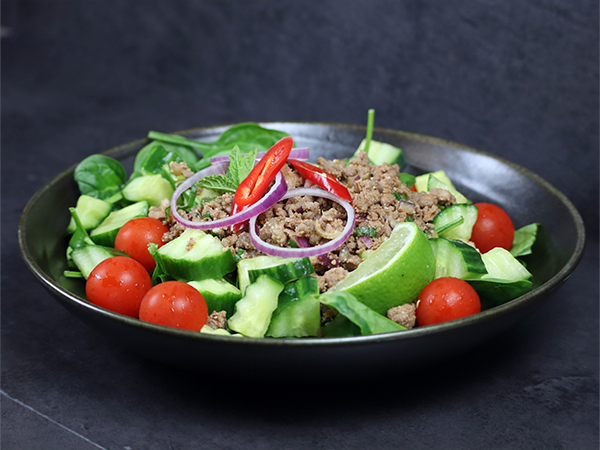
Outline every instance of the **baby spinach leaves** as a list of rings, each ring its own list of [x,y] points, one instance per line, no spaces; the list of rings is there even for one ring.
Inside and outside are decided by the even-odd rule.
[[[88,157],[81,162],[74,171],[74,179],[78,184],[81,194],[107,201],[113,203],[121,198],[121,187],[125,182],[127,177],[125,169],[120,162],[104,155],[96,154]]]

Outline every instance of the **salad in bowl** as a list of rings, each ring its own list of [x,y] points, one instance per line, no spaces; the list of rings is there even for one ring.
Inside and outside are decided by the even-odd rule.
[[[65,276],[85,285],[87,301],[112,312],[158,325],[234,339],[246,338],[326,339],[404,332],[471,316],[504,304],[531,291],[534,279],[522,257],[531,254],[541,224],[533,221],[516,229],[510,216],[500,205],[488,202],[475,202],[457,189],[444,170],[408,174],[403,148],[373,139],[373,114],[370,110],[366,136],[352,155],[342,159],[320,157],[310,163],[312,148],[296,146],[293,134],[249,122],[232,126],[211,142],[203,142],[177,135],[149,132],[150,141],[136,153],[130,175],[120,161],[100,153],[84,159],[73,172],[81,196],[70,208]]]

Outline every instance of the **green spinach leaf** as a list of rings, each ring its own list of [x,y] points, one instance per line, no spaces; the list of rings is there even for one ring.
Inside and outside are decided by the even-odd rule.
[[[108,200],[120,194],[121,188],[125,182],[127,177],[125,169],[119,161],[101,154],[96,154],[85,158],[76,168],[74,174],[74,178],[79,187],[81,194],[96,198],[103,200]]]

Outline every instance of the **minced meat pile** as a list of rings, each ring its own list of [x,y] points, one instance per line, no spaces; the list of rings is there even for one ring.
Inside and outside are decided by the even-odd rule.
[[[440,207],[455,204],[455,197],[444,189],[435,189],[420,193],[412,191],[400,180],[400,171],[398,165],[383,164],[378,166],[371,164],[365,152],[359,152],[358,156],[347,161],[318,159],[318,166],[332,175],[347,187],[353,199],[351,203],[356,213],[356,227],[368,227],[376,230],[376,237],[351,235],[338,249],[327,254],[311,258],[318,280],[320,291],[324,292],[343,279],[362,262],[361,254],[366,251],[375,250],[391,233],[396,224],[412,220],[428,237],[435,237],[436,233],[431,221],[440,211]],[[300,247],[320,245],[338,236],[346,224],[346,212],[340,205],[322,197],[303,196],[290,198],[278,203],[258,217],[259,235],[264,241],[282,247],[289,247],[291,242]],[[192,221],[215,220],[230,216],[234,195],[226,193],[202,204],[188,212],[180,211],[181,215]],[[242,258],[251,258],[262,254],[253,247],[248,231],[233,232],[227,227],[212,230],[226,248]],[[305,179],[293,168],[286,164],[282,170],[288,189],[317,186]],[[162,238],[166,242],[172,240],[184,231],[184,227],[170,217],[165,220],[171,230]],[[158,218],[164,210],[164,206],[153,212]]]

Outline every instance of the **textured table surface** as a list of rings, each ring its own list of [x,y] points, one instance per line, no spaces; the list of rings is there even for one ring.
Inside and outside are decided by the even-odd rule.
[[[2,1],[2,360],[2,449],[11,449],[395,449],[598,449],[598,3],[590,0],[536,2],[532,0],[482,1],[410,2],[382,1],[184,1],[180,0],[40,1]],[[38,284],[21,259],[16,238],[19,216],[29,198],[56,174],[90,154],[145,136],[149,129],[166,131],[244,121],[310,121],[364,124],[368,107],[376,109],[376,125],[440,137],[493,153],[534,171],[566,194],[584,217],[588,238],[582,261],[570,279],[538,311],[494,341],[451,362],[390,381],[342,384],[320,373],[322,384],[291,384],[279,379],[250,384],[243,382],[207,383],[201,374],[180,371],[128,353],[74,318]]]

